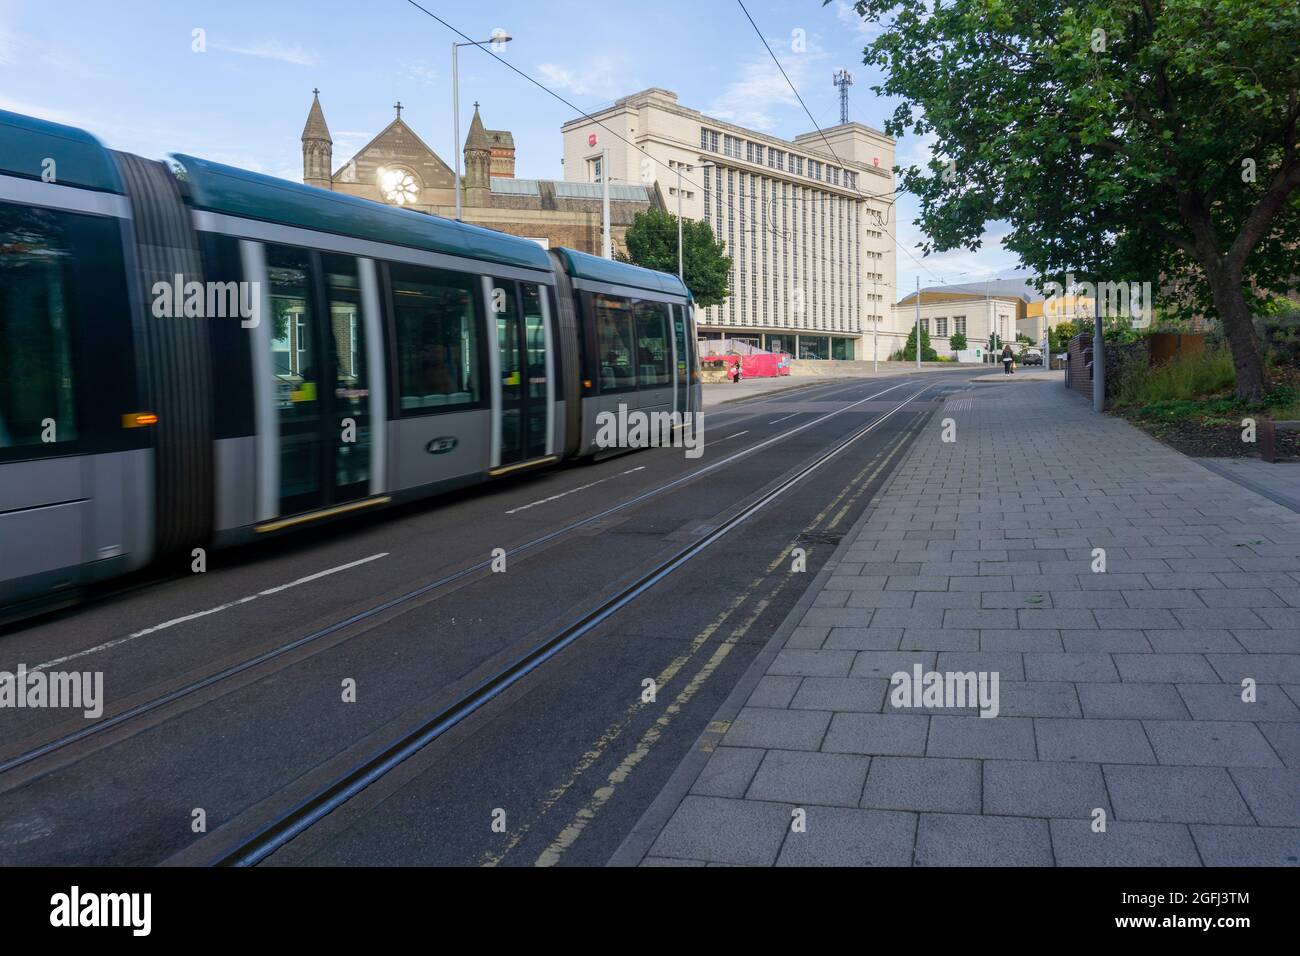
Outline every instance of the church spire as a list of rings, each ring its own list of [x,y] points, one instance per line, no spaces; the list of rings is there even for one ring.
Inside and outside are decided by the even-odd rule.
[[[465,172],[464,185],[467,202],[472,206],[486,206],[490,204],[490,172],[492,144],[479,114],[479,105],[476,101],[474,116],[464,145]]]
[[[331,189],[332,141],[319,99],[319,89],[313,89],[314,97],[302,135],[303,165],[303,180],[305,184]]]

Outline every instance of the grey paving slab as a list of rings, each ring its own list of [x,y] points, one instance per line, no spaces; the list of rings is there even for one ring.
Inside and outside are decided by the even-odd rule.
[[[1217,767],[1106,765],[1103,770],[1118,819],[1157,822],[1236,824],[1251,824],[1255,822],[1227,770]]]
[[[833,715],[828,712],[745,707],[725,734],[724,741],[727,746],[811,750],[817,750]]]
[[[904,631],[903,627],[883,628],[855,627],[836,627],[830,629],[830,633],[822,646],[826,649],[861,650],[895,650],[899,648]]]
[[[1249,702],[1243,701],[1244,690],[1239,684],[1180,684],[1176,687],[1194,719],[1205,720],[1271,722],[1277,721],[1300,722],[1300,711],[1279,685],[1259,684],[1254,689],[1255,700]]]
[[[749,707],[784,708],[789,706],[803,679],[797,676],[765,675],[759,682],[747,701]]]
[[[807,804],[852,807],[858,806],[870,762],[869,758],[845,754],[798,751],[768,750],[765,755],[745,794],[748,799],[791,803],[800,806]]]
[[[1047,821],[1039,819],[995,816],[923,813],[919,817],[914,863],[919,866],[1049,866],[1053,864],[1051,840]]]
[[[1028,682],[1006,681],[999,684],[1001,712],[999,718],[1006,717],[1077,717],[1082,716],[1075,684],[1065,682]]]
[[[1112,812],[1100,764],[1027,760],[985,760],[983,764],[983,812],[996,815],[1038,817],[1070,817],[1087,818],[1098,807],[1110,817]]]
[[[1202,655],[1195,654],[1129,653],[1115,653],[1112,659],[1123,681],[1138,682],[1188,682],[1221,683],[1220,678]]]
[[[919,756],[924,753],[930,717],[920,715],[889,713],[875,714],[835,713],[821,748],[824,752],[872,755],[906,755]]]
[[[1207,866],[1221,867],[1240,866],[1300,866],[1300,828],[1250,827],[1195,825],[1190,828],[1200,855]]]
[[[1027,653],[1022,656],[1026,680],[1033,681],[1113,682],[1121,679],[1110,654],[1103,653]]]
[[[889,866],[896,867],[911,866],[918,819],[913,813],[827,807],[806,808],[806,829],[802,832],[791,832],[786,838],[777,861],[777,866]]]
[[[1058,865],[1084,867],[1183,867],[1200,865],[1201,860],[1187,826],[1179,824],[1110,821],[1103,832],[1094,832],[1091,820],[1057,819],[1050,821],[1052,845]]]
[[[1024,717],[932,716],[926,756],[947,757],[1022,759],[1034,759],[1036,755],[1033,721]]]
[[[981,812],[981,770],[979,761],[967,759],[920,758],[897,756],[877,756],[872,758],[861,802],[862,807],[885,809],[977,814]]]
[[[690,790],[695,794],[720,797],[743,797],[766,751],[757,749],[728,747],[717,747]]]
[[[824,711],[881,713],[883,709],[888,682],[883,679],[805,677],[798,690],[786,706],[795,709],[807,709]]]
[[[655,856],[755,866],[773,864],[792,818],[792,808],[780,804],[687,795],[651,847],[650,855]]]
[[[1156,763],[1155,757],[1140,721],[1124,719],[1074,719],[1038,718],[1034,720],[1039,756],[1043,760],[1130,763]]]
[[[1300,827],[1300,775],[1293,769],[1232,768],[1228,771],[1257,822],[1265,826]]]
[[[1080,684],[1076,688],[1084,717],[1095,718],[1162,719],[1187,719],[1191,716],[1175,686],[1168,683],[1097,683]]]
[[[1143,725],[1161,764],[1231,767],[1278,767],[1281,763],[1258,726],[1250,722],[1144,720]]]

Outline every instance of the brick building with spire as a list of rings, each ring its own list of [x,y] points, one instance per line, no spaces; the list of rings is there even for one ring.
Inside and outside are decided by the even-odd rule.
[[[477,102],[463,148],[462,221],[535,240],[549,247],[562,246],[596,254],[601,253],[602,199],[600,184],[515,178],[515,144],[510,131],[486,129]],[[455,216],[455,171],[407,125],[400,102],[394,105],[396,117],[363,148],[335,169],[333,144],[317,89],[302,133],[303,183],[451,219]],[[637,213],[665,205],[657,186],[610,184],[612,230],[615,249],[622,249],[624,234]]]

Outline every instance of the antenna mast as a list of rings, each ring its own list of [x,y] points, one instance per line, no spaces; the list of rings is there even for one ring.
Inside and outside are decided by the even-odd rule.
[[[848,104],[849,88],[853,83],[853,78],[846,68],[841,70],[834,74],[833,83],[838,88],[840,97],[840,124],[847,124],[849,120]]]

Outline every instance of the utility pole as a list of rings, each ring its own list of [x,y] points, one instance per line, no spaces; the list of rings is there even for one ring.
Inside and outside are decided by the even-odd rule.
[[[1105,357],[1104,334],[1099,283],[1094,282],[1094,330],[1093,353],[1093,410],[1099,413],[1104,411],[1105,403]]]
[[[602,151],[601,175],[603,191],[602,201],[603,235],[602,254],[604,258],[608,260],[613,258],[612,249],[612,239],[610,219],[610,203],[609,182],[610,178],[609,163],[609,149],[605,147]]]
[[[919,274],[916,278],[916,319],[915,323],[916,365],[918,372],[921,367],[921,345],[920,322],[920,301]]]
[[[682,207],[683,182],[682,177],[682,165],[679,161],[677,168],[677,174],[678,184],[677,189],[678,207],[677,211],[679,278],[684,284],[684,263],[683,240]]]

